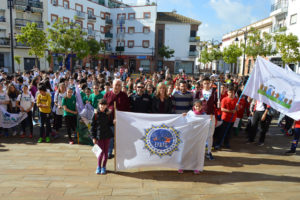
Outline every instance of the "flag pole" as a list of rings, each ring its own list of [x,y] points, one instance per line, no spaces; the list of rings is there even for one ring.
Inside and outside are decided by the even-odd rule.
[[[236,109],[237,108],[244,93],[244,92],[248,85],[250,79],[253,73],[253,69],[248,79],[242,92],[240,96],[236,105]],[[230,125],[229,123],[228,126],[227,126],[221,141],[219,145],[218,145],[220,148],[225,138],[228,131],[229,131]],[[234,114],[234,112],[231,117],[230,122],[233,120]],[[255,67],[257,65],[258,59],[256,59]]]
[[[114,155],[115,153],[114,160],[114,171],[116,174],[116,159],[117,155],[116,146],[116,138],[117,134],[116,129],[116,123],[114,125],[114,134],[115,132],[114,137]],[[116,121],[116,113],[117,109],[116,106],[116,102],[114,102],[114,120]]]

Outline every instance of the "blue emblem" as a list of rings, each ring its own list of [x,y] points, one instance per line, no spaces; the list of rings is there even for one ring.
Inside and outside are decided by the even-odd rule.
[[[171,156],[173,152],[178,151],[178,145],[183,142],[180,139],[180,132],[175,129],[164,124],[163,124],[159,126],[152,126],[151,128],[145,129],[145,136],[142,138],[145,144],[145,148],[148,149],[152,156],[152,154],[154,154],[159,156],[160,157],[166,156],[167,155]]]

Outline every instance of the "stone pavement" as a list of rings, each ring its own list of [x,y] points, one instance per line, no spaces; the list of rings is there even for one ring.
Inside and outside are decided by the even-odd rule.
[[[36,144],[37,139],[5,138],[0,138],[0,200],[11,200],[15,199],[22,200],[82,200],[98,200],[103,199],[107,200],[122,199],[134,200],[138,199],[173,200],[178,199],[197,200],[201,199],[208,200],[293,200],[300,199],[300,155],[288,156],[283,155],[290,145],[291,137],[287,137],[278,132],[278,128],[272,128],[266,139],[266,146],[260,147],[253,144],[245,145],[245,133],[232,139],[232,150],[214,152],[215,161],[206,161],[204,171],[199,175],[194,175],[191,171],[178,176],[177,170],[159,169],[140,169],[102,175],[95,175],[96,161],[90,146],[76,145],[68,145],[66,140],[62,138],[49,144]],[[109,160],[107,170],[113,170],[113,160]]]

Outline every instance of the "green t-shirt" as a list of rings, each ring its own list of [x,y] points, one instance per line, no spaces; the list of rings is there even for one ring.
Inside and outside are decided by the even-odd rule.
[[[82,91],[81,90],[80,94],[83,101],[86,96],[86,94]],[[83,102],[84,104],[86,103],[84,102]]]
[[[100,92],[98,95],[94,95],[96,94],[94,93],[90,95],[89,100],[90,102],[93,107],[93,108],[97,109],[99,100],[103,98],[103,96]]]
[[[102,93],[101,94],[104,96],[106,93],[106,91],[104,90],[100,92]]]
[[[74,95],[73,94],[71,98],[66,98],[68,97],[63,98],[62,102],[62,106],[66,106],[69,110],[76,111],[76,99]],[[75,116],[75,114],[71,113],[68,112],[64,110],[64,116]]]

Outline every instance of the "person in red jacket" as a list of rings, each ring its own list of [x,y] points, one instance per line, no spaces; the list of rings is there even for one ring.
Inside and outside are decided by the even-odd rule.
[[[122,81],[118,79],[115,79],[113,83],[113,87],[112,91],[107,92],[104,96],[104,99],[106,99],[109,111],[112,115],[114,117],[115,108],[114,107],[114,102],[116,102],[116,106],[117,110],[122,111],[129,111],[130,106],[129,101],[127,94],[121,91]],[[108,157],[109,159],[113,158],[112,152],[114,147],[114,141],[113,137],[110,141],[110,144],[108,153]],[[111,128],[114,134],[114,125],[112,125]]]
[[[296,154],[296,149],[299,141],[300,135],[300,120],[296,121],[294,123],[294,132],[295,130],[294,140],[292,142],[291,149],[285,153],[287,154],[285,155],[291,155]]]
[[[230,141],[230,135],[231,129],[237,117],[237,111],[236,113],[237,108],[236,108],[238,100],[239,99],[235,98],[234,92],[234,88],[230,86],[228,89],[228,96],[223,99],[221,103],[222,119],[223,122],[221,126],[219,134],[217,137],[218,138],[216,148],[218,150],[224,141],[224,147],[226,148],[230,148],[229,139]]]
[[[236,127],[234,127],[234,134],[237,136],[240,130],[242,123],[242,121],[244,114],[247,104],[246,99],[242,97],[240,100],[239,105],[239,107],[237,111],[237,118],[239,121],[238,126]],[[239,90],[237,92],[237,98],[240,98],[242,92],[243,91]]]

